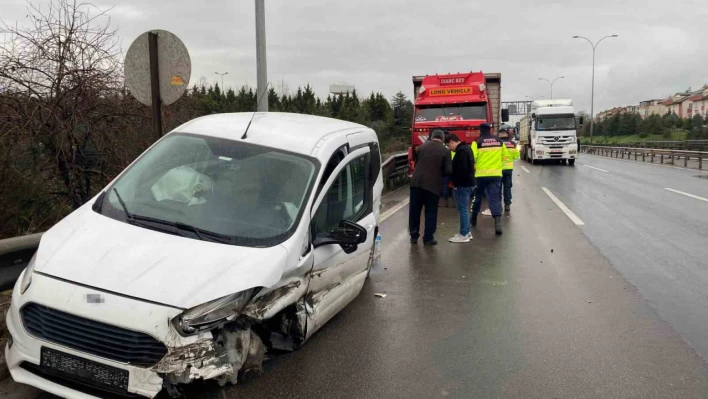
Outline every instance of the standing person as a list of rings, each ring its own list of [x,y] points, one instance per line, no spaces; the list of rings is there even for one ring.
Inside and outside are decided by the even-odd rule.
[[[449,198],[452,192],[451,189],[450,176],[444,175],[442,182],[443,182],[442,187],[442,198],[444,202],[444,205],[446,208],[449,207]],[[443,130],[444,136],[444,142],[447,147],[448,139],[450,134],[447,130]],[[451,160],[454,160],[454,151],[450,149],[451,155]]]
[[[482,197],[481,193],[487,191],[487,197],[492,215],[494,217],[496,234],[501,235],[502,231],[501,220],[502,212],[500,195],[503,158],[509,156],[506,146],[497,138],[491,135],[491,126],[485,123],[480,126],[480,137],[472,145],[472,150],[475,161],[475,174],[477,186],[477,193],[481,195],[475,195],[471,219],[472,226],[476,226],[479,212],[481,207]]]
[[[469,144],[460,141],[459,137],[451,133],[447,139],[447,145],[449,149],[455,152],[455,156],[452,160],[452,173],[450,177],[453,185],[453,194],[460,216],[460,230],[458,234],[448,240],[453,243],[468,243],[472,238],[470,231],[470,218],[469,213],[470,199],[475,187],[474,156]]]
[[[505,212],[509,212],[512,201],[512,190],[513,184],[512,180],[513,174],[514,161],[520,157],[518,148],[516,143],[511,136],[507,127],[503,126],[502,127],[499,132],[498,136],[506,148],[509,154],[503,161],[502,172],[502,189],[504,208]]]
[[[424,245],[428,246],[437,245],[434,235],[436,230],[438,206],[441,193],[443,176],[451,174],[452,170],[450,150],[443,143],[445,133],[441,130],[432,131],[431,139],[418,148],[416,166],[410,184],[410,197],[409,230],[412,244],[417,244],[420,234],[420,215],[423,208],[425,208],[425,229],[423,237]]]

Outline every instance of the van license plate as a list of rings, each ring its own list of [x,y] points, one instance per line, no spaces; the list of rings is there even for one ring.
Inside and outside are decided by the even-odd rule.
[[[127,391],[129,378],[129,372],[118,368],[112,367],[54,350],[42,346],[40,366],[48,372],[48,373],[94,386],[101,387],[105,389]]]

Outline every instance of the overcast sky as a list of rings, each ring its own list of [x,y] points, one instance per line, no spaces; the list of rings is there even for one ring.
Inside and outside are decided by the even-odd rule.
[[[310,82],[319,96],[326,96],[331,83],[344,82],[354,85],[361,94],[379,90],[389,97],[400,90],[411,97],[411,75],[477,70],[502,73],[502,96],[504,101],[523,100],[527,96],[550,96],[549,85],[537,79],[566,76],[554,86],[554,98],[573,98],[578,109],[590,110],[592,50],[588,42],[571,37],[578,34],[596,40],[606,35],[618,34],[619,38],[605,40],[597,49],[595,112],[614,106],[635,104],[644,99],[661,98],[690,87],[696,89],[708,81],[708,1],[704,0],[513,0],[432,0],[424,1],[376,0],[266,0],[266,13],[269,81],[278,89],[282,80],[292,89]],[[254,0],[95,0],[94,4],[102,8],[114,6],[111,15],[126,50],[135,37],[149,29],[166,29],[181,37],[192,55],[193,83],[203,76],[211,82],[218,81],[214,71],[227,72],[225,86],[256,85]],[[26,3],[22,0],[2,0],[2,18],[5,22],[24,21]]]

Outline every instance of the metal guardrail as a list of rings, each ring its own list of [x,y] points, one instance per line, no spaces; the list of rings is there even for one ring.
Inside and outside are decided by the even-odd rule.
[[[385,184],[387,188],[399,181],[408,177],[408,172],[409,168],[408,163],[408,153],[400,153],[390,156],[382,165],[382,171]]]
[[[0,292],[10,289],[14,286],[14,283],[18,277],[38,248],[39,242],[43,233],[29,235],[0,240]]]
[[[684,140],[682,141],[655,141],[633,142],[624,143],[623,146],[633,148],[647,148],[669,150],[701,151],[708,151],[708,140]],[[605,144],[593,143],[594,146],[611,147],[616,147],[618,144]]]
[[[662,164],[666,164],[664,159],[668,160],[668,165],[678,165],[687,168],[702,170],[705,162],[708,161],[708,151],[693,151],[669,149],[660,149],[636,147],[584,145],[581,148],[581,152],[591,154],[623,159],[633,159],[636,161],[655,163],[656,159]]]
[[[24,268],[36,251],[43,233],[29,235],[0,240],[0,292],[11,289]],[[382,165],[382,172],[386,188],[390,187],[400,181],[407,178],[408,170],[408,153],[400,153],[390,156]]]

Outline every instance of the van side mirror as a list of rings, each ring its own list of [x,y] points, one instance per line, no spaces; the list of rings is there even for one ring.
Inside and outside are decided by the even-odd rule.
[[[508,122],[509,120],[509,110],[507,109],[502,109],[501,114],[502,122]]]
[[[354,252],[358,249],[358,245],[364,243],[367,238],[367,230],[355,223],[345,220],[341,220],[338,227],[333,230],[324,237],[318,238],[314,240],[313,245],[316,248],[325,245],[337,244],[341,246],[345,253],[350,254]]]

